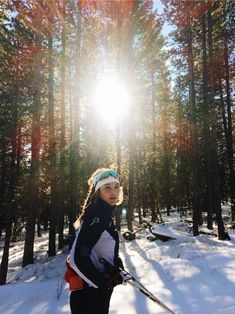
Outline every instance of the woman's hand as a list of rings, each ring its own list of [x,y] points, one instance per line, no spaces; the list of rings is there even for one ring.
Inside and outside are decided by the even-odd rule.
[[[106,283],[105,284],[108,289],[111,289],[120,284],[126,284],[127,282],[127,281],[131,280],[131,276],[124,271],[120,271],[120,272],[114,275],[115,274],[105,274]]]

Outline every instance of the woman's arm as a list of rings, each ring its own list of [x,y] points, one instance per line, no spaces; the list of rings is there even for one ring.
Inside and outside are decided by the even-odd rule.
[[[72,247],[70,254],[70,265],[79,275],[86,282],[92,287],[97,288],[105,284],[105,278],[104,274],[99,271],[92,262],[91,256],[93,248],[100,238],[105,229],[104,223],[102,222],[100,217],[97,216],[83,221],[77,236]]]

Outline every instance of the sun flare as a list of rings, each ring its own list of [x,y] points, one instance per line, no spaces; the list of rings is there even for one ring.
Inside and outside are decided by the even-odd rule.
[[[97,84],[94,96],[94,101],[96,109],[99,115],[103,117],[105,120],[114,122],[117,121],[127,113],[128,103],[129,100],[127,91],[121,82],[114,78],[106,78],[101,81]]]

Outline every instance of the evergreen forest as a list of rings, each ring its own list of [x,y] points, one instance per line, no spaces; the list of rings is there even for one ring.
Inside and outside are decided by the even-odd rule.
[[[199,227],[206,218],[207,229],[215,230],[220,241],[229,239],[222,213],[223,203],[230,206],[230,222],[235,221],[235,179],[234,160],[235,120],[234,112],[235,98],[235,4],[233,0],[144,0],[140,1],[130,0],[0,0],[0,237],[4,242],[3,251],[0,267],[0,284],[5,284],[8,269],[9,249],[12,242],[24,240],[23,267],[34,262],[34,240],[48,230],[48,255],[53,256],[75,237],[74,222],[81,211],[88,189],[87,180],[98,167],[113,168],[120,174],[125,199],[116,212],[116,226],[122,233],[122,219],[125,212],[128,230],[135,231],[135,220],[140,224],[146,219],[154,223],[163,223],[162,212],[171,215],[172,211],[178,211],[179,217],[188,216],[192,221],[193,236],[199,235]]]

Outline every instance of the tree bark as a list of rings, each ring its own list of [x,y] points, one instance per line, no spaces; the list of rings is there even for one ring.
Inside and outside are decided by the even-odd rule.
[[[56,170],[57,172],[56,165],[56,145],[55,141],[54,116],[54,88],[53,84],[54,76],[53,48],[53,36],[51,31],[48,38],[48,54],[49,52],[48,58],[49,78],[48,82],[49,96],[48,102],[49,110],[49,151],[50,169],[49,173],[50,177],[51,197],[50,210],[50,215],[49,219],[50,223],[49,233],[49,237],[48,256],[56,256],[56,235],[57,213],[57,195]]]
[[[135,144],[135,139],[134,116],[131,116],[132,108],[133,104],[135,100],[133,98],[132,101],[133,103],[130,104],[129,113],[129,126],[128,133],[129,131],[128,138],[128,167],[129,171],[128,176],[128,201],[127,222],[127,226],[130,231],[133,231],[133,225],[132,225],[134,209],[134,180],[135,160],[134,155],[135,147],[134,142]],[[134,77],[134,64],[133,41],[134,13],[138,6],[138,1],[133,5],[132,19],[128,21],[128,24],[126,28],[125,48],[124,52],[126,56],[126,67],[128,70],[126,74],[131,91],[133,91],[135,86]]]
[[[62,44],[61,63],[61,97],[60,110],[61,114],[60,143],[60,150],[59,173],[59,198],[58,211],[59,209],[58,226],[59,237],[58,242],[58,248],[62,250],[64,243],[63,233],[64,231],[64,225],[65,203],[65,192],[64,188],[65,168],[66,157],[65,156],[65,147],[66,143],[65,136],[65,84],[66,74],[65,65],[66,59],[65,61],[66,49],[66,32],[65,15],[67,1],[63,2],[63,12],[62,33],[61,40]]]
[[[30,187],[30,199],[31,201],[28,205],[27,217],[26,222],[26,231],[24,251],[23,258],[23,267],[29,264],[32,264],[34,260],[33,257],[33,249],[34,245],[35,233],[36,213],[39,207],[39,183],[40,161],[41,128],[40,126],[41,106],[41,96],[42,84],[41,80],[42,54],[42,40],[40,32],[41,27],[40,12],[38,14],[36,23],[35,48],[36,53],[34,59],[34,85],[33,90],[34,94],[33,97],[32,114],[31,149],[31,164]]]
[[[170,180],[170,163],[168,150],[167,145],[168,147],[169,143],[167,136],[167,115],[166,104],[163,109],[163,156],[163,164],[164,184],[163,188],[164,198],[164,204],[166,207],[167,212],[167,216],[170,216],[171,202]]]
[[[80,78],[80,60],[81,38],[81,34],[80,15],[78,17],[77,27],[76,34],[76,74],[75,72],[76,77],[75,84],[76,88],[75,95],[73,111],[73,137],[72,142],[70,148],[70,162],[69,160],[70,166],[70,198],[69,221],[69,236],[72,241],[75,237],[75,230],[73,224],[75,220],[79,213],[78,211],[79,207],[78,202],[78,179],[79,147],[79,104],[80,98],[79,100]],[[77,14],[79,15],[79,10]]]
[[[158,205],[158,201],[157,180],[157,163],[156,159],[157,151],[156,127],[156,110],[155,106],[156,106],[155,102],[154,87],[154,74],[152,68],[151,70],[151,87],[152,117],[152,147],[152,151],[151,172],[151,201],[150,199],[151,205],[151,210],[152,214],[151,221],[154,222],[156,221],[161,222],[162,220]]]
[[[0,166],[1,171],[0,182],[0,223],[0,238],[1,238],[5,220],[6,220],[6,213],[5,215],[6,209],[5,201],[6,185],[6,153],[7,147],[5,139],[1,141],[0,152],[0,160],[1,168]]]
[[[198,227],[200,206],[199,205],[199,178],[198,176],[199,172],[198,149],[198,140],[197,129],[196,110],[195,97],[194,74],[194,61],[193,57],[192,36],[192,31],[191,26],[188,26],[187,36],[188,46],[188,54],[189,76],[189,95],[190,117],[191,136],[192,146],[192,196],[193,218],[193,232],[194,236],[199,235]]]
[[[9,258],[9,252],[11,235],[12,225],[12,214],[10,210],[8,211],[7,212],[6,224],[5,231],[5,240],[3,253],[0,268],[0,285],[2,285],[6,284],[7,275]]]
[[[212,185],[211,170],[210,145],[211,147],[210,139],[211,135],[210,126],[210,119],[208,95],[208,59],[207,55],[206,32],[206,18],[205,13],[202,18],[202,38],[203,60],[203,103],[204,107],[203,114],[203,120],[204,128],[203,126],[204,138],[205,164],[205,168],[206,175],[205,173],[206,181],[206,189],[207,223],[207,229],[213,229],[212,208]]]
[[[120,133],[120,122],[119,120],[117,125],[116,132],[116,149],[117,159],[116,157],[117,165],[117,171],[121,176],[121,150]],[[119,232],[121,229],[121,210],[119,206],[117,206],[117,209],[115,215],[116,223],[116,227]]]
[[[208,10],[208,39],[209,63],[210,67],[209,68],[209,90],[210,102],[211,124],[212,129],[211,134],[211,153],[212,173],[212,177],[213,199],[214,207],[218,229],[218,236],[220,240],[230,239],[227,233],[225,233],[223,219],[222,221],[221,199],[219,182],[220,184],[219,171],[218,153],[217,144],[217,140],[216,117],[216,109],[214,97],[215,93],[214,86],[214,82],[215,78],[213,72],[213,62],[212,64],[213,56],[213,50],[212,27],[212,23],[211,9]]]
[[[17,154],[17,133],[18,111],[17,107],[18,105],[18,89],[17,86],[14,90],[12,99],[13,99],[12,105],[13,109],[12,111],[13,129],[11,136],[11,148],[10,161],[9,184],[7,196],[6,218],[5,235],[5,242],[4,247],[0,269],[0,285],[4,285],[6,283],[8,267],[9,255],[10,242],[12,233],[12,220],[15,214],[16,209],[15,206],[15,191],[17,180],[17,173],[18,175],[16,158]]]
[[[115,10],[116,15],[115,17],[117,24],[117,35],[118,39],[117,46],[118,44],[117,51],[117,57],[116,70],[118,74],[118,78],[120,76],[121,56],[121,41],[122,21],[120,11],[120,5],[119,1],[117,2],[116,3],[116,12]],[[121,119],[119,118],[117,122],[116,131],[116,139],[115,137],[116,143],[116,155],[117,171],[121,177],[121,148],[120,133],[120,129]],[[119,232],[121,229],[121,209],[118,205],[115,215],[115,216],[116,227]]]
[[[232,221],[234,221],[235,219],[235,176],[233,158],[234,153],[233,146],[233,136],[232,117],[232,113],[231,106],[232,108],[231,99],[231,92],[229,72],[228,55],[228,41],[227,28],[224,33],[224,53],[225,75],[226,89],[227,117],[227,136],[226,140],[227,148],[227,156],[229,168],[229,179],[230,195],[231,201]]]

